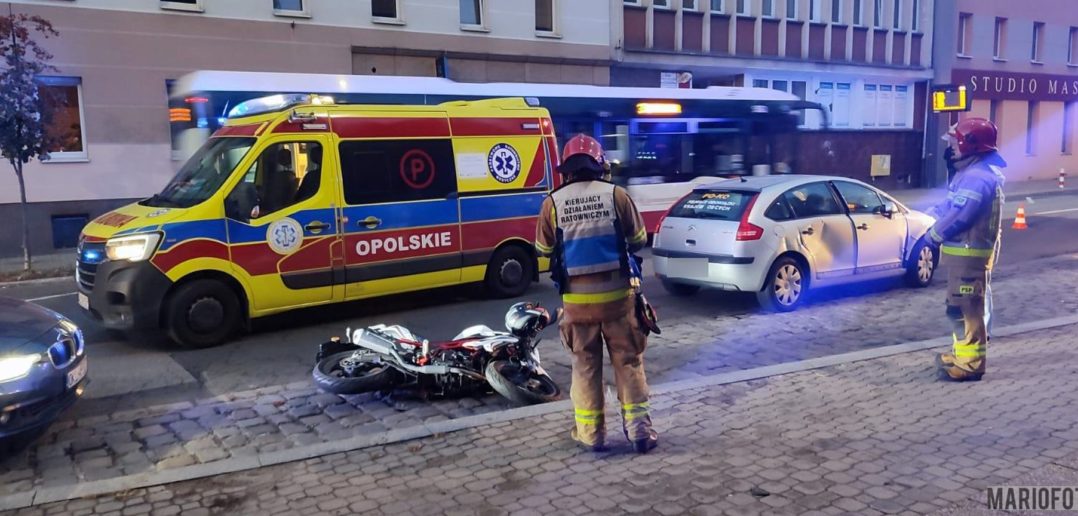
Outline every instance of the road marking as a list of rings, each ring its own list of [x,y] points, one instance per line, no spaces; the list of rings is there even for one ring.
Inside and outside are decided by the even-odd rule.
[[[33,298],[26,299],[26,301],[31,302],[36,302],[41,301],[63,297],[69,296],[77,294],[77,292],[70,292],[68,293],[58,294],[52,295]]]
[[[1033,215],[1047,215],[1063,213],[1074,212],[1078,212],[1078,208],[1072,208],[1068,209],[1055,210],[1042,212],[1033,213]]]

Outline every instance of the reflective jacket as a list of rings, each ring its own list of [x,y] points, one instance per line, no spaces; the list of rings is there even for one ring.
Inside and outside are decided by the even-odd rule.
[[[928,213],[938,218],[928,235],[934,242],[941,245],[941,252],[944,257],[984,258],[990,265],[995,260],[1000,242],[1004,177],[1001,170],[1007,164],[997,153],[993,152],[975,158],[956,174],[949,187],[947,198]]]

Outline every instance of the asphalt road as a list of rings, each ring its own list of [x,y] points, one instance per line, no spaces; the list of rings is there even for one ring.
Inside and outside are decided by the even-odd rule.
[[[140,392],[147,397],[208,396],[278,384],[307,380],[318,344],[332,336],[342,335],[347,326],[355,327],[378,323],[399,323],[430,339],[450,338],[467,326],[482,323],[500,329],[505,311],[514,300],[489,300],[468,287],[438,290],[292,312],[258,321],[255,332],[225,346],[203,350],[177,350],[159,335],[118,338],[104,330],[77,307],[71,279],[0,286],[0,295],[30,299],[66,315],[82,326],[88,339],[93,382],[87,392],[88,398],[104,398]],[[1012,230],[1007,220],[1001,266],[1063,254],[1078,253],[1078,195],[1064,195],[1031,200],[1009,198],[1008,213],[1011,220],[1018,201],[1025,201],[1029,230]],[[699,315],[702,309],[711,317],[735,317],[758,310],[751,296],[712,293],[687,299],[670,297],[654,280],[644,289],[654,305],[662,307],[664,318]],[[551,307],[560,304],[549,279],[545,278],[525,296]],[[823,295],[824,300],[852,296],[889,296],[887,286],[850,293],[838,292]],[[547,337],[556,341],[556,333],[550,330]],[[705,310],[700,303],[709,303]]]

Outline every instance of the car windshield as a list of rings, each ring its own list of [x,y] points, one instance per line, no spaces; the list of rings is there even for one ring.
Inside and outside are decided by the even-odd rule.
[[[730,191],[699,191],[691,193],[679,202],[670,212],[670,217],[735,221],[740,219],[747,204],[753,197],[753,193]]]
[[[211,138],[192,156],[160,193],[142,202],[143,205],[158,207],[179,207],[184,208],[194,206],[210,198],[221,186],[255,143],[255,138],[224,137],[226,138]]]

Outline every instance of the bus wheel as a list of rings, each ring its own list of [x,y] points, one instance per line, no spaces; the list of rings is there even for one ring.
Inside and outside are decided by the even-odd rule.
[[[534,260],[526,251],[517,246],[509,245],[496,251],[487,267],[485,282],[485,287],[494,297],[503,298],[515,297],[523,294],[535,276]]]
[[[170,339],[180,346],[190,348],[203,348],[217,345],[224,342],[235,333],[241,321],[241,304],[233,290],[223,283],[212,279],[198,279],[181,285],[169,298],[165,308],[164,325]]]

